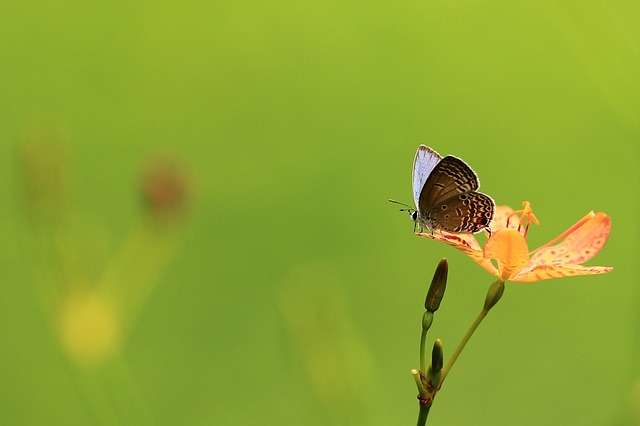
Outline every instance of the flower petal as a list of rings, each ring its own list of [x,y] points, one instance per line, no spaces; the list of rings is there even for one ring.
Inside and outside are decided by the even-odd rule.
[[[481,252],[482,248],[476,239],[470,234],[461,234],[451,233],[438,230],[432,233],[417,233],[416,235],[443,242],[471,256],[474,254],[471,252]]]
[[[484,259],[495,259],[498,263],[499,277],[505,281],[509,280],[523,269],[529,265],[529,258],[528,249],[525,238],[516,230],[510,229],[502,229],[497,231],[489,238],[484,247]]]
[[[526,268],[510,280],[514,282],[531,282],[548,279],[555,278],[574,276],[601,274],[607,273],[614,269],[611,267],[605,267],[601,266],[587,267],[580,265],[537,265],[532,268]]]
[[[538,251],[532,256],[531,261],[532,269],[539,265],[579,265],[591,259],[602,249],[606,242],[610,233],[611,225],[611,220],[609,216],[600,212],[596,213],[590,212],[589,214],[570,229],[565,239],[557,245],[543,248]]]
[[[443,242],[464,253],[493,275],[498,275],[498,271],[491,263],[489,259],[485,259],[482,249],[480,245],[473,235],[469,234],[461,234],[449,233],[445,231],[436,231],[433,233],[417,233],[416,235]]]
[[[506,227],[508,217],[510,216],[513,211],[513,209],[507,206],[497,206],[495,210],[494,217],[490,227],[493,234],[497,231]],[[517,229],[518,223],[517,219],[516,221],[511,221],[509,228]]]

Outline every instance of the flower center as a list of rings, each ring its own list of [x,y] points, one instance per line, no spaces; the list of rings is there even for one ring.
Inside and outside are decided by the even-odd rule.
[[[532,222],[539,226],[539,222],[537,218],[534,214],[530,205],[531,202],[525,201],[522,203],[523,209],[514,211],[507,217],[507,221],[506,228],[509,228],[509,222],[512,217],[516,217],[519,215],[517,228],[518,232],[526,238],[528,233],[529,227]]]

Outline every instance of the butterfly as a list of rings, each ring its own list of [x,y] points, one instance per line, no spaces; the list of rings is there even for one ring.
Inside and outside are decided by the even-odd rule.
[[[413,167],[412,184],[415,209],[410,206],[393,200],[389,201],[406,206],[410,215],[420,230],[424,228],[432,232],[438,230],[450,232],[471,234],[485,230],[490,231],[489,227],[493,219],[495,211],[495,201],[489,196],[479,192],[480,182],[475,172],[461,159],[450,155],[443,157],[434,150],[424,145],[420,145],[416,153]]]

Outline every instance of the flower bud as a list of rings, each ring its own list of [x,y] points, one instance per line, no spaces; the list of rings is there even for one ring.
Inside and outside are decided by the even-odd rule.
[[[426,311],[423,315],[422,322],[422,327],[424,331],[428,331],[430,328],[433,322],[434,316],[433,312]]]
[[[439,263],[434,274],[432,281],[425,300],[425,309],[430,312],[435,312],[439,307],[445,292],[448,273],[448,262],[444,257]]]
[[[436,339],[433,346],[431,363],[431,367],[434,372],[437,373],[443,368],[443,347],[441,339]]]
[[[500,299],[504,293],[505,285],[504,287],[505,282],[501,280],[498,280],[492,284],[489,289],[487,293],[485,301],[483,310],[488,312]]]

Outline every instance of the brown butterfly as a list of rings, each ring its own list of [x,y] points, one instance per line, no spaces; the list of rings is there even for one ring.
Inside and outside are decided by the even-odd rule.
[[[424,145],[420,145],[416,154],[413,167],[413,191],[415,210],[409,206],[407,210],[420,229],[425,228],[432,232],[438,230],[456,233],[476,233],[484,230],[488,231],[495,212],[495,201],[487,195],[479,192],[480,182],[475,172],[462,160],[454,156],[443,157],[434,150]]]

